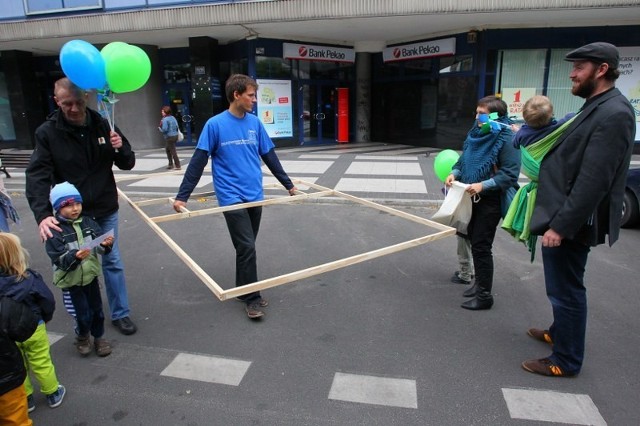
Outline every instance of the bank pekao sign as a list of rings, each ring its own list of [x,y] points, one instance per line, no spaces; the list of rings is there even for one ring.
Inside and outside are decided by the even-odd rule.
[[[423,42],[385,48],[383,51],[383,62],[389,62],[435,57],[455,55],[455,38],[448,38],[439,40]]]
[[[355,63],[355,53],[354,49],[303,44],[283,43],[283,59],[290,59],[318,61],[340,62]]]

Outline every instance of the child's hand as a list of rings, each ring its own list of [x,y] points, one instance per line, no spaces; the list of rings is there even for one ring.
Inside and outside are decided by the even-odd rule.
[[[105,239],[101,244],[101,246],[105,247],[109,247],[113,245],[114,238],[112,237],[114,236],[110,236],[106,238]]]
[[[84,260],[86,258],[90,255],[90,250],[88,249],[82,249],[77,251],[75,257],[80,260]]]

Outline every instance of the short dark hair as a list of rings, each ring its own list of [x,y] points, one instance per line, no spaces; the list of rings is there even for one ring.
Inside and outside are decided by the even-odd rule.
[[[501,99],[496,96],[490,95],[492,96],[486,96],[482,98],[477,102],[477,106],[485,106],[490,113],[497,112],[499,117],[505,116],[507,115],[508,107],[506,103]]]
[[[231,103],[234,101],[234,94],[236,91],[240,94],[242,94],[246,91],[249,86],[257,90],[258,86],[257,82],[249,76],[241,74],[232,74],[227,80],[225,84],[225,91],[228,102]]]

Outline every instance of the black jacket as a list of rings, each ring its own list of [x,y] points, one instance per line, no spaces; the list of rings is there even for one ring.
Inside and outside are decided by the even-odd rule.
[[[26,372],[23,359],[20,351],[15,342],[22,342],[28,339],[34,332],[38,324],[38,320],[36,316],[26,304],[17,302],[8,297],[0,297],[0,396],[22,385],[26,376]]]
[[[118,195],[112,168],[114,164],[122,170],[131,170],[135,164],[135,155],[128,141],[116,126],[116,131],[122,137],[123,145],[116,153],[110,143],[110,127],[108,121],[95,111],[87,108],[88,126],[84,127],[73,126],[64,120],[62,113],[58,110],[51,114],[43,124],[38,127],[35,133],[36,145],[26,172],[26,195],[38,225],[45,218],[53,215],[49,197],[51,188],[56,184],[67,181],[76,186],[83,199],[83,215],[95,218],[106,217],[118,210]]]
[[[587,101],[579,114],[544,158],[540,166],[538,193],[530,227],[532,234],[541,236],[550,228],[566,238],[591,246],[604,243],[608,233],[610,246],[617,240],[619,233],[625,182],[634,143],[635,125],[635,114],[629,102],[618,89],[614,88]]]

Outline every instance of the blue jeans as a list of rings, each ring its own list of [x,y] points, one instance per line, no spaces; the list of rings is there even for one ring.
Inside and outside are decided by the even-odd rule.
[[[584,356],[587,309],[586,289],[583,281],[586,264],[590,247],[565,238],[559,247],[542,247],[542,253],[547,296],[551,302],[553,314],[553,323],[549,329],[553,344],[553,353],[549,358],[567,374],[576,374],[580,372]]]
[[[130,312],[124,271],[124,266],[122,262],[119,250],[118,211],[106,217],[96,218],[96,221],[105,233],[112,229],[114,230],[114,241],[111,252],[109,254],[102,256],[102,265],[107,297],[111,312],[111,319],[114,320],[129,316]]]
[[[67,289],[73,304],[76,316],[77,334],[83,336],[88,336],[90,334],[95,338],[101,338],[104,333],[104,315],[102,307],[102,300],[100,292],[99,283],[97,277],[89,284],[82,286],[73,286]]]
[[[236,287],[256,282],[257,280],[257,259],[255,243],[259,229],[261,219],[262,207],[254,207],[252,208],[228,211],[223,213],[236,253]],[[238,298],[248,304],[256,300],[261,297],[260,292],[254,292]]]

